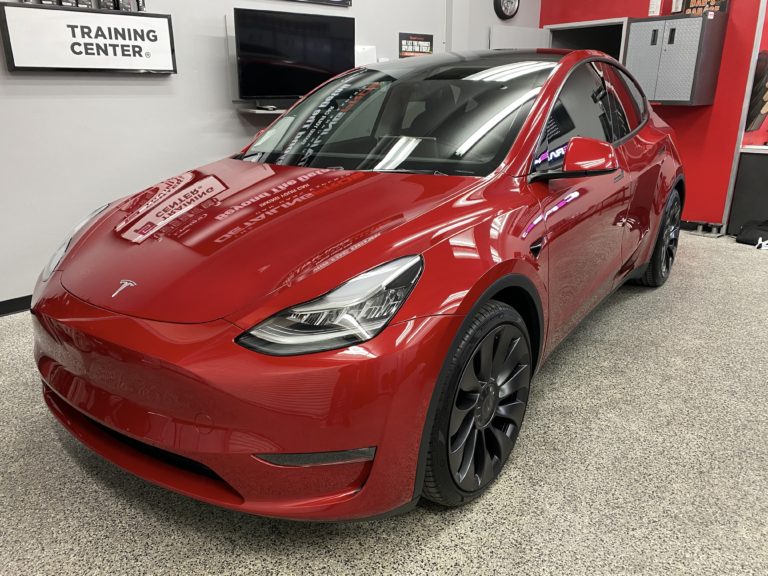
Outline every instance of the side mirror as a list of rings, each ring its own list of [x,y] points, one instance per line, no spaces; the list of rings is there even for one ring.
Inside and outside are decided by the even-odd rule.
[[[580,137],[574,137],[569,142],[565,154],[562,170],[551,172],[534,173],[529,176],[529,182],[544,181],[559,179],[581,177],[612,173],[620,168],[614,145],[596,139]]]

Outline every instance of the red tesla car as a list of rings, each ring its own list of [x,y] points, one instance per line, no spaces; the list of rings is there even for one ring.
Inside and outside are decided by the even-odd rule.
[[[545,358],[600,301],[629,279],[654,287],[665,283],[675,259],[685,186],[672,131],[651,109],[636,82],[620,64],[599,52],[491,51],[411,59],[353,70],[324,84],[279,118],[240,154],[178,176],[98,210],[73,232],[43,271],[34,295],[35,354],[48,407],[67,429],[88,447],[125,469],[152,482],[206,502],[259,515],[312,520],[355,519],[405,510],[421,497],[452,507],[477,498],[500,475],[522,427],[531,379]]]

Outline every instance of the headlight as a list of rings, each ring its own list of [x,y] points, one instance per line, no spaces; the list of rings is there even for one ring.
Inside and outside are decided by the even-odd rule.
[[[281,356],[297,355],[337,349],[361,343],[371,339],[381,332],[395,315],[410,294],[423,270],[423,259],[419,256],[411,256],[398,259],[373,269],[358,276],[318,299],[283,311],[268,319],[242,335],[237,340],[239,345],[267,354]]]
[[[105,210],[110,205],[108,204],[101,207],[90,214],[75,227],[70,233],[66,239],[57,249],[43,270],[42,275],[42,280],[47,281],[59,265],[71,246],[72,238],[93,220],[97,216]]]

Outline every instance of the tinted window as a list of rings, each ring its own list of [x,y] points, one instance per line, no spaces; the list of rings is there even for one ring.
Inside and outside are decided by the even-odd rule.
[[[558,170],[562,168],[567,145],[572,138],[578,136],[596,139],[609,142],[612,138],[609,111],[605,98],[605,93],[602,81],[591,65],[582,65],[573,71],[565,83],[548,119],[542,145],[534,161],[534,170]]]
[[[618,67],[606,62],[599,62],[594,65],[603,79],[606,90],[606,97],[611,113],[611,122],[614,141],[620,140],[638,128],[645,120],[647,116],[645,100],[641,91],[635,82],[624,72]]]
[[[625,107],[625,103],[631,105],[631,99],[628,94],[617,74],[617,69],[611,65],[603,62],[598,62],[592,64],[603,80],[603,91],[601,96],[604,100],[604,105],[609,112],[610,121],[612,136],[611,141],[615,142],[627,136],[638,125],[630,123]]]
[[[382,171],[423,171],[462,175],[486,176],[499,166],[509,151],[531,109],[540,89],[556,65],[556,61],[542,61],[519,57],[518,61],[508,60],[470,66],[464,61],[410,74],[392,68],[391,72],[369,69],[357,70],[329,83],[310,95],[279,120],[254,143],[241,159],[253,162],[336,169]]]
[[[633,114],[638,125],[643,123],[647,116],[647,110],[644,97],[638,85],[626,74],[621,70],[615,67],[612,67],[616,72],[621,81],[621,86],[628,92],[629,96],[625,105],[627,112],[630,117],[630,124],[633,120]]]

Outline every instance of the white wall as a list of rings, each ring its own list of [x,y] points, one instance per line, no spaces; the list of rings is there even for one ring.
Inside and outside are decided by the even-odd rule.
[[[500,20],[495,13],[492,0],[448,0],[449,16],[451,32],[449,48],[454,51],[484,49],[489,48],[490,30],[491,26],[501,25],[512,27],[518,27],[539,28],[540,12],[541,0],[521,0],[519,11],[515,17],[506,21]]]
[[[0,47],[0,279],[0,302],[30,294],[37,274],[70,228],[89,212],[108,201],[141,190],[165,178],[238,151],[257,130],[235,112],[228,83],[224,16],[235,6],[351,16],[356,18],[358,44],[377,45],[379,57],[397,58],[398,32],[434,33],[436,49],[441,51],[445,37],[445,0],[355,0],[350,10],[275,0],[147,0],[149,10],[173,15],[179,75],[167,77],[145,77],[74,73],[8,73]]]

